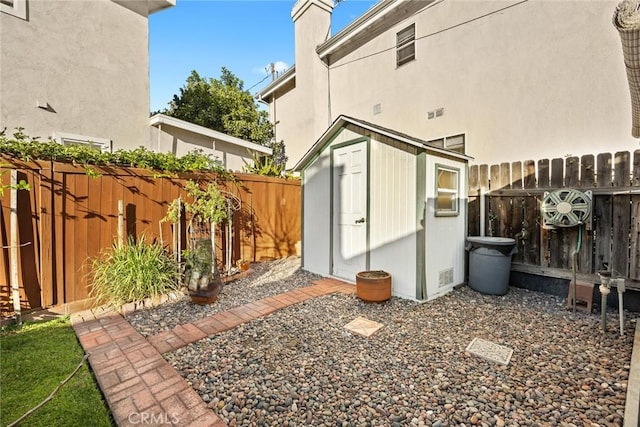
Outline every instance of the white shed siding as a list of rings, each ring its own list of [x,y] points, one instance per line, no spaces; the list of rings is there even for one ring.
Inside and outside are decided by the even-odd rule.
[[[330,151],[326,150],[304,171],[303,180],[303,217],[302,246],[303,268],[308,271],[326,276],[330,276],[331,256],[331,224],[331,184]]]
[[[432,299],[451,290],[453,286],[464,282],[465,241],[466,231],[467,187],[467,172],[465,164],[438,157],[428,156],[426,170],[427,213],[426,236],[426,261],[427,299]],[[459,205],[460,210],[459,215],[451,217],[435,217],[435,189],[436,185],[435,178],[437,164],[459,169],[460,196]],[[438,287],[440,272],[453,267],[453,282],[445,287]]]
[[[302,234],[303,268],[308,271],[326,276],[331,274],[331,182],[331,146],[357,139],[363,136],[350,130],[342,129],[327,146],[323,149],[318,158],[313,161],[303,172],[303,227]]]
[[[372,139],[370,153],[370,212],[369,216],[370,236],[370,270],[386,270],[392,275],[393,295],[412,299],[416,297],[416,185],[415,179],[417,163],[416,155]]]

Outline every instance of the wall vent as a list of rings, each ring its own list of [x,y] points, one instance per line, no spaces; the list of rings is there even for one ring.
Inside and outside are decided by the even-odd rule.
[[[439,287],[444,287],[452,284],[453,282],[453,268],[448,269],[440,271],[439,274]]]
[[[435,111],[429,111],[427,114],[427,116],[428,120],[436,118],[435,117]]]
[[[380,103],[373,105],[373,114],[376,115],[381,113],[381,105]]]
[[[443,116],[444,112],[444,108],[440,108],[436,110],[435,111],[435,115],[436,117],[440,117]]]

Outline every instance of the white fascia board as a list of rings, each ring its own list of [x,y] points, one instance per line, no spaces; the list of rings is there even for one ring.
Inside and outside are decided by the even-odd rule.
[[[152,14],[159,11],[167,8],[176,6],[176,0],[149,0],[148,7],[148,14]]]
[[[292,9],[291,16],[293,21],[295,22],[310,6],[314,4],[320,8],[330,13],[331,13],[334,7],[334,0],[298,0],[294,5]]]
[[[201,135],[209,137],[215,140],[246,148],[258,152],[268,155],[272,155],[272,150],[267,147],[235,137],[198,125],[182,120],[162,114],[156,114],[150,118],[150,126],[157,126],[163,124],[184,130]]]
[[[279,77],[256,94],[257,100],[264,103],[269,103],[263,99],[272,94],[290,81],[295,79],[295,64],[286,71]]]
[[[371,126],[366,123],[361,122],[357,120],[350,120],[349,118],[345,118],[345,120],[357,126],[365,128],[371,131],[407,144],[439,154],[457,158],[463,161],[473,160],[473,157],[472,157],[459,153],[453,151],[427,145],[426,141],[422,143],[413,140],[396,133],[386,131],[386,130],[373,126]]]
[[[368,23],[381,19],[395,9],[395,5],[403,3],[408,0],[382,0],[342,30],[328,40],[317,47],[317,53],[323,59],[335,51],[352,37],[366,30]]]
[[[325,144],[329,141],[335,130],[343,126],[347,123],[366,129],[370,131],[424,150],[444,156],[453,157],[465,162],[474,159],[472,157],[452,151],[426,145],[426,142],[422,143],[405,137],[397,133],[386,131],[386,130],[352,118],[341,115],[323,134],[312,146],[296,164],[293,169],[295,171],[300,171],[324,148]]]

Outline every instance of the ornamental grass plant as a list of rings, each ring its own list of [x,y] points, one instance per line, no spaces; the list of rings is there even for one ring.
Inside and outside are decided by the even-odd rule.
[[[99,256],[91,260],[91,268],[89,276],[92,287],[90,295],[95,298],[97,304],[107,304],[115,307],[119,307],[126,303],[142,301],[146,298],[153,298],[179,289],[179,272],[177,263],[165,250],[159,243],[147,243],[144,235],[136,242],[133,238],[129,238],[127,244],[120,245],[115,243],[108,249],[101,252]]]

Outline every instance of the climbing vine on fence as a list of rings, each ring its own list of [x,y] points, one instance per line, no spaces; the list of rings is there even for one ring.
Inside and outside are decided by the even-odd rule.
[[[230,178],[230,174],[225,170],[221,163],[201,150],[194,150],[179,158],[171,153],[157,153],[142,147],[131,150],[118,150],[114,152],[102,152],[88,146],[80,145],[64,145],[52,140],[43,141],[29,136],[24,133],[22,128],[17,128],[10,138],[6,134],[6,130],[0,130],[0,153],[26,162],[36,160],[47,160],[65,162],[83,166],[89,176],[98,176],[97,172],[90,166],[112,166],[141,168],[165,173],[196,172],[202,171],[215,172],[223,177]]]

